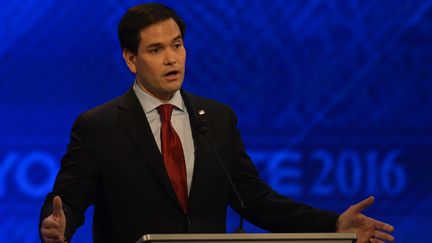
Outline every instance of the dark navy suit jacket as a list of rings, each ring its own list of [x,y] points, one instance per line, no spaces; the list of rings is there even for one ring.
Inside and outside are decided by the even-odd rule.
[[[198,110],[204,110],[208,130],[207,134],[244,200],[246,208],[244,212],[247,219],[256,225],[272,232],[334,232],[338,215],[298,203],[278,194],[259,178],[257,171],[245,151],[236,123],[236,116],[230,108],[217,102],[190,94],[182,90],[182,95],[189,113],[195,149],[195,163],[187,214],[182,211],[168,178],[162,158],[143,110],[134,92],[131,88],[127,93],[109,102],[84,113],[77,118],[72,129],[69,145],[61,163],[61,168],[57,176],[53,190],[47,197],[41,211],[40,221],[52,213],[52,198],[56,195],[61,196],[67,220],[66,234],[69,243],[77,227],[83,224],[85,211],[90,205],[94,205],[93,242],[134,242],[144,234],[153,233],[223,233],[226,229],[226,212],[228,204],[239,212],[239,203],[219,163],[204,137],[198,130],[196,124]]]

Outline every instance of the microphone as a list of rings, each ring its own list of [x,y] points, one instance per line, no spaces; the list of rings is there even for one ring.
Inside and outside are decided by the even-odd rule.
[[[198,130],[204,137],[211,150],[222,169],[232,189],[240,204],[240,219],[239,226],[235,229],[234,233],[245,233],[243,227],[244,215],[245,205],[244,207],[244,202],[238,190],[233,181],[231,176],[224,165],[221,158],[208,137],[207,132],[208,134],[208,121],[206,117],[205,112],[204,110],[199,110],[195,120],[196,122],[196,126]]]

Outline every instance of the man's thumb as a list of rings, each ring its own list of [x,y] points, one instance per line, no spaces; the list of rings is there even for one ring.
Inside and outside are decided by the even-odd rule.
[[[62,202],[60,197],[59,196],[55,196],[53,199],[53,213],[54,217],[63,217],[64,214],[63,213]]]
[[[374,203],[375,198],[372,196],[371,196],[366,199],[360,202],[354,206],[356,212],[360,212],[368,207]]]

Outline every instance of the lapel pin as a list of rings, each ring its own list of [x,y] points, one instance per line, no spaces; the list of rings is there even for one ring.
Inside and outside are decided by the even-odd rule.
[[[202,116],[205,114],[205,111],[203,110],[199,110],[198,113],[201,117]]]

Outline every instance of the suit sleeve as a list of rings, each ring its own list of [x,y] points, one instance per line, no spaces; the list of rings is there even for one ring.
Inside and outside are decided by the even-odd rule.
[[[84,223],[84,214],[89,205],[94,203],[98,187],[100,182],[99,177],[99,161],[95,146],[95,134],[92,134],[95,130],[85,115],[81,115],[75,122],[72,129],[69,143],[66,152],[61,161],[60,171],[58,172],[52,192],[48,194],[43,205],[41,210],[39,228],[43,219],[52,214],[52,198],[57,195],[61,197],[63,203],[63,207],[66,217],[66,238],[69,243],[77,228]]]
[[[334,213],[314,208],[304,204],[296,202],[288,198],[277,193],[260,178],[258,173],[250,158],[246,152],[239,132],[237,128],[237,119],[233,111],[231,112],[233,141],[232,177],[245,203],[245,208],[244,215],[247,220],[260,227],[271,232],[335,232],[337,219],[339,215]],[[241,212],[236,198],[232,195],[231,204],[237,212]]]

